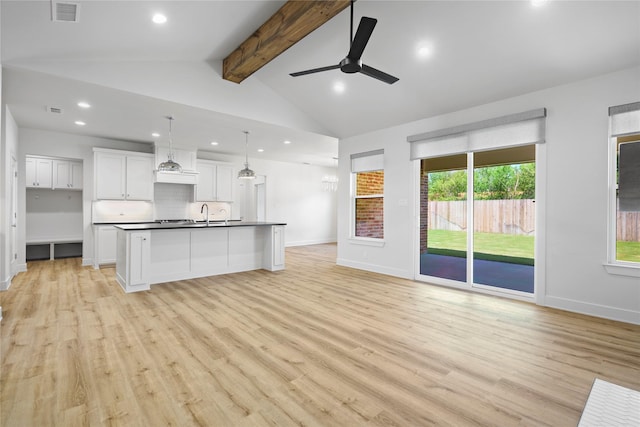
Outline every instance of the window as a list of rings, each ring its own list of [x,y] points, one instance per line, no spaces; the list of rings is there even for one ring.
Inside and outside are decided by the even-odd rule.
[[[631,270],[640,269],[640,102],[609,108],[611,133],[610,190],[609,264],[622,267],[631,267]],[[623,271],[608,269],[609,273],[628,274]]]
[[[351,155],[352,173],[352,194],[353,218],[352,237],[368,239],[384,239],[384,188],[383,149],[370,152]]]

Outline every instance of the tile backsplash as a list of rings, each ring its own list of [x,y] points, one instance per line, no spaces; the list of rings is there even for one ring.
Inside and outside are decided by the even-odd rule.
[[[206,210],[204,213],[200,213],[202,209],[202,205],[206,203],[209,209],[209,219],[214,221],[219,220],[232,219],[231,213],[231,204],[227,202],[219,202],[212,201],[208,202],[196,202],[191,204],[189,218],[198,220],[202,220],[206,219]]]
[[[209,220],[217,220],[232,219],[232,203],[211,201],[203,202],[194,202],[194,186],[185,184],[154,183],[154,202],[136,201],[93,201],[92,206],[92,222],[144,222],[156,220],[186,219],[205,220],[205,214],[200,212],[205,202],[209,209]]]
[[[153,203],[147,201],[102,200],[92,202],[92,223],[125,222],[142,222],[153,221]]]
[[[154,215],[156,220],[169,219],[185,219],[191,217],[190,207],[193,197],[194,185],[178,184],[154,183]]]

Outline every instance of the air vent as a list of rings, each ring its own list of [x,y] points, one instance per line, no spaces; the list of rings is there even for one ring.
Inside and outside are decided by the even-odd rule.
[[[46,109],[48,113],[57,114],[61,114],[63,113],[63,109],[61,107],[51,106],[47,106]]]
[[[53,20],[59,22],[78,22],[78,13],[79,5],[75,3],[61,2],[55,2],[53,6],[54,7],[53,14]]]

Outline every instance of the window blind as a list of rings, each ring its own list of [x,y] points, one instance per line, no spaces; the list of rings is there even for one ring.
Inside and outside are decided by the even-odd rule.
[[[377,150],[368,152],[352,154],[351,157],[351,171],[352,173],[380,170],[384,169],[384,149]]]
[[[484,151],[495,148],[518,146],[523,145],[545,143],[545,128],[546,108],[541,108],[524,112],[432,131],[407,137],[407,141],[411,144],[410,156],[412,160],[471,152]]]
[[[629,135],[640,134],[640,102],[627,104],[618,106],[610,107],[609,112],[611,127],[611,136],[618,139],[615,142],[618,149],[618,210],[621,212],[635,212],[640,211],[640,143],[633,137],[626,137]]]
[[[611,119],[611,136],[616,137],[640,132],[640,102],[611,107],[609,109],[609,115]]]

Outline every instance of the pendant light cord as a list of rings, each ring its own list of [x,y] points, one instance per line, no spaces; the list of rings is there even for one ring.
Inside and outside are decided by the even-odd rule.
[[[167,118],[169,121],[169,141],[170,145],[169,152],[169,159],[173,161],[174,159],[172,144],[172,125],[173,117],[171,116],[167,116]]]
[[[245,134],[245,167],[249,168],[248,167],[248,137],[249,131],[243,131]]]

